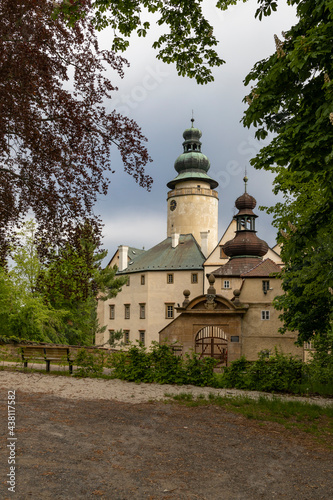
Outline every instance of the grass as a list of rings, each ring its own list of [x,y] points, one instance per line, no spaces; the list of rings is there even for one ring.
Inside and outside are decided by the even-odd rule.
[[[321,443],[333,450],[333,406],[328,406],[324,407],[314,404],[297,401],[286,401],[277,397],[269,398],[261,395],[258,400],[253,399],[247,396],[228,397],[224,396],[217,396],[211,393],[207,397],[200,395],[195,398],[193,394],[184,392],[177,395],[166,393],[165,397],[171,398],[178,403],[193,407],[213,404],[233,413],[242,415],[247,418],[255,420],[263,424],[265,423],[272,422],[282,425],[287,429],[297,429],[313,436]]]

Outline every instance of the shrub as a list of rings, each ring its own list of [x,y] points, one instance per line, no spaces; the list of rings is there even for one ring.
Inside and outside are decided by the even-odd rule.
[[[97,376],[102,375],[106,354],[106,353],[98,350],[90,352],[86,349],[82,347],[77,353],[74,360],[74,364],[77,365],[78,369],[75,375],[84,377],[91,376]]]

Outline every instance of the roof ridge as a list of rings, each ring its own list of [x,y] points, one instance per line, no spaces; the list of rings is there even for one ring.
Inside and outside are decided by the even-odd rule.
[[[255,266],[247,271],[244,272],[239,276],[243,277],[247,277],[245,276],[249,274],[254,272],[253,271],[266,263],[273,265],[276,268],[280,269],[279,265],[269,258],[266,258],[260,262]]]
[[[246,271],[240,275],[242,276],[252,271],[261,265],[268,260],[272,260],[268,258],[266,259],[265,259],[261,261],[256,265],[252,268],[247,271]]]

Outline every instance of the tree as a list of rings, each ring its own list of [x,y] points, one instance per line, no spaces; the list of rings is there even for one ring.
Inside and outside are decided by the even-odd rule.
[[[51,255],[48,265],[39,274],[37,289],[47,303],[53,310],[66,311],[63,329],[68,343],[75,344],[81,343],[86,344],[93,344],[96,333],[105,329],[104,325],[99,325],[97,318],[97,300],[105,301],[111,297],[115,297],[127,280],[124,276],[116,277],[117,266],[112,268],[108,267],[102,269],[101,264],[108,251],[98,251],[93,229],[88,223],[76,230],[76,236],[71,244],[67,243]]]
[[[35,225],[33,221],[28,221],[19,233],[20,244],[12,248],[12,265],[5,268],[0,267],[0,321],[1,337],[13,337],[36,341],[59,342],[65,341],[62,329],[64,311],[54,309],[46,305],[42,297],[36,290],[38,278],[42,268],[38,255],[35,239]]]
[[[36,224],[32,221],[28,221],[20,233],[20,242],[12,250],[12,264],[6,268],[0,268],[0,317],[1,335],[7,337],[13,336],[24,339],[57,343],[82,344],[94,344],[95,333],[103,328],[97,321],[97,297],[102,300],[115,296],[126,281],[125,277],[115,277],[116,268],[101,268],[101,262],[105,257],[107,252],[98,251],[94,229],[88,224],[75,230],[75,245],[67,244],[48,252],[48,259],[40,260],[35,235]]]
[[[244,125],[257,127],[256,135],[258,139],[266,138],[268,131],[276,135],[268,146],[264,147],[251,162],[256,168],[269,170],[275,173],[274,192],[284,194],[285,201],[270,209],[274,216],[274,223],[279,231],[279,240],[282,244],[282,258],[287,264],[282,273],[284,295],[276,299],[275,304],[282,311],[281,318],[284,323],[283,332],[288,329],[299,332],[298,343],[310,340],[315,333],[322,336],[330,330],[333,317],[333,302],[330,290],[333,286],[333,147],[333,63],[332,56],[333,34],[333,1],[321,0],[314,3],[309,0],[291,0],[297,7],[298,22],[280,40],[276,35],[276,53],[264,60],[257,63],[245,80],[246,85],[254,81],[254,87],[246,98],[249,106],[243,118]]]
[[[155,23],[160,26],[165,25],[170,32],[162,34],[154,43],[153,47],[159,50],[157,58],[167,63],[175,62],[177,70],[179,75],[193,77],[201,84],[213,81],[211,67],[220,65],[224,62],[213,49],[218,43],[213,33],[213,27],[204,16],[202,10],[202,0],[173,0],[166,2],[162,0],[142,0],[138,1],[124,0],[120,2],[111,0],[94,0],[90,6],[85,0],[60,0],[55,11],[55,16],[61,12],[72,26],[87,13],[87,9],[94,13],[93,24],[99,30],[111,25],[114,32],[111,49],[115,51],[124,51],[129,45],[129,37],[134,31],[140,37],[144,37],[151,26],[149,20],[142,20],[150,13],[161,14]]]
[[[108,181],[105,174],[111,170],[110,156],[112,147],[117,147],[121,155],[125,169],[142,186],[150,190],[152,180],[143,170],[149,158],[145,145],[146,140],[136,123],[114,112],[106,113],[105,103],[116,89],[103,73],[108,65],[122,77],[126,60],[110,51],[100,50],[88,12],[69,29],[61,14],[55,19],[51,18],[54,7],[53,0],[3,0],[0,5],[0,233],[0,256],[3,262],[14,235],[14,230],[31,210],[36,220],[40,244],[45,250],[50,243],[54,244],[70,238],[74,226],[86,219],[94,226],[96,234],[100,234],[101,224],[92,209],[97,196],[107,192]],[[90,5],[90,1],[82,0],[83,7]]]

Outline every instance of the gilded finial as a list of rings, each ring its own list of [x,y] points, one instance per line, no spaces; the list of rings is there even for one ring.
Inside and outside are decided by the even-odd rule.
[[[246,166],[245,168],[245,175],[243,179],[243,180],[245,184],[245,193],[247,193],[247,184],[248,180]]]

